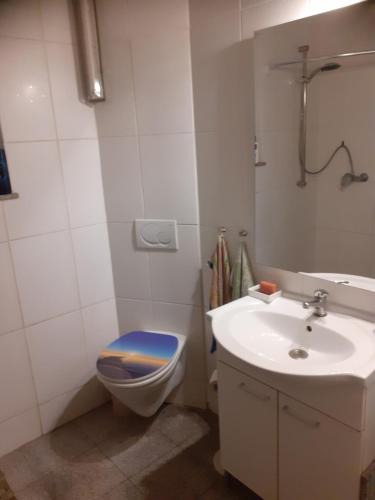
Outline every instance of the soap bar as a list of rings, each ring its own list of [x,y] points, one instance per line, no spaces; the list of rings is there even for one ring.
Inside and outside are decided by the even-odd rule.
[[[271,282],[265,281],[261,281],[260,284],[259,292],[269,295],[270,295],[277,292],[278,290],[278,288],[276,284]]]

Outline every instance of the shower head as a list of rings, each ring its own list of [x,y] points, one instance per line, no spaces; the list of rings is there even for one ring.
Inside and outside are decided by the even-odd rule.
[[[337,63],[332,62],[324,65],[319,69],[322,71],[330,71],[338,69],[342,66],[341,65]]]
[[[307,77],[307,81],[310,82],[318,73],[322,72],[326,72],[335,70],[340,68],[341,66],[340,64],[333,62],[329,63],[327,63],[317,68]]]

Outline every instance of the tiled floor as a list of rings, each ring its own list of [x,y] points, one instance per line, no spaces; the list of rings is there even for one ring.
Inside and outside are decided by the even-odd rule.
[[[218,448],[218,433],[216,417],[212,413],[182,409],[167,404],[154,418],[144,419],[130,413],[123,417],[113,417],[110,404],[104,406],[30,443],[0,459],[0,468],[4,473],[18,500],[195,500],[214,500],[257,499],[245,487],[233,481],[229,489],[223,479],[214,469],[212,463],[213,454]]]

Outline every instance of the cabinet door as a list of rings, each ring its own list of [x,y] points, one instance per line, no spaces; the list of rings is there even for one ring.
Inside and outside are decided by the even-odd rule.
[[[360,433],[311,408],[280,394],[279,399],[279,500],[358,500],[359,496],[360,474]]]
[[[269,387],[256,381],[236,370],[222,363],[219,363],[218,372],[220,432],[222,467],[265,500],[275,500],[277,496],[277,392]]]

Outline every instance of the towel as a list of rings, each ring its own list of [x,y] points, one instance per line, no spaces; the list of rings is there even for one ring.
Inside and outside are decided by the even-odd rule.
[[[216,308],[229,302],[231,299],[230,278],[231,272],[229,256],[227,245],[223,235],[218,235],[216,248],[212,256],[210,264],[212,271],[212,280],[210,296],[210,309]],[[216,352],[216,342],[213,336],[211,348],[211,353]]]
[[[373,461],[364,472],[362,472],[360,484],[360,500],[375,500],[375,461]]]
[[[247,252],[246,245],[244,241],[242,241],[239,247],[237,256],[233,267],[231,279],[232,293],[232,301],[237,299],[248,295],[248,288],[254,285],[254,280],[252,274],[249,258]]]

